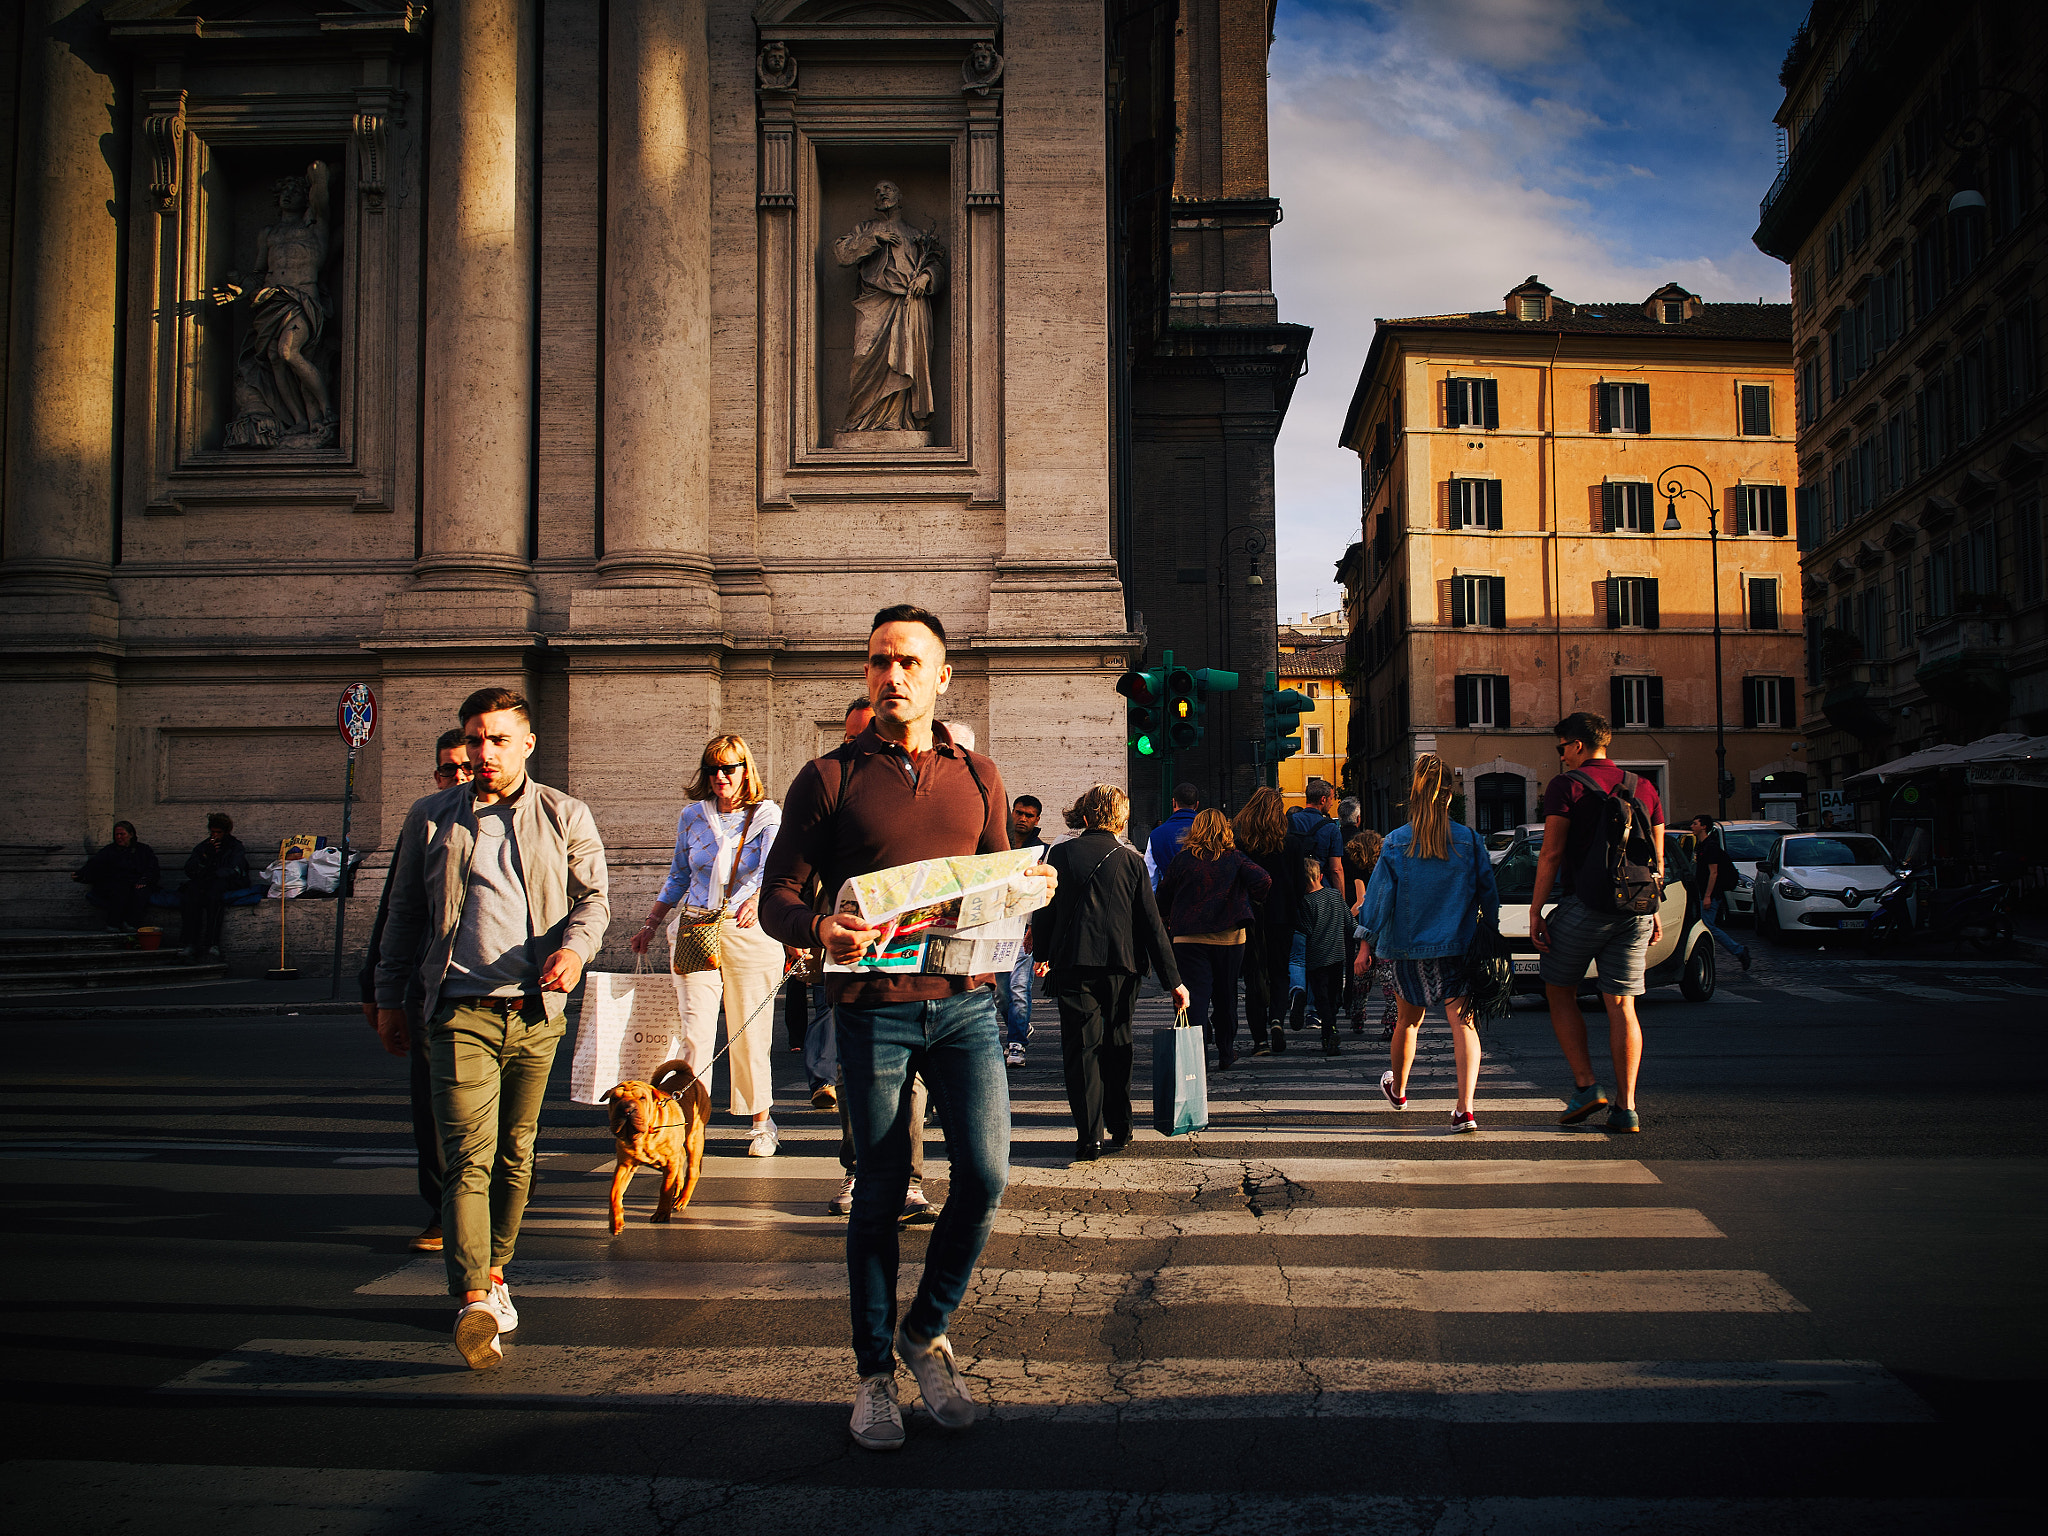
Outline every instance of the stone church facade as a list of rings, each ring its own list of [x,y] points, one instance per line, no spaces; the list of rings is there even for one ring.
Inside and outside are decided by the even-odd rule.
[[[615,909],[637,911],[664,873],[684,785],[714,731],[746,735],[775,794],[837,733],[876,607],[914,600],[947,620],[957,675],[941,714],[971,724],[1017,791],[1059,806],[1092,781],[1125,779],[1124,710],[1111,682],[1143,648],[1119,566],[1112,320],[1116,232],[1108,211],[1114,26],[1097,0],[437,0],[29,0],[0,77],[15,82],[6,149],[4,543],[0,545],[0,696],[10,717],[0,925],[77,926],[86,916],[68,874],[123,816],[175,866],[220,808],[260,861],[286,832],[339,832],[344,753],[333,719],[344,686],[369,682],[382,716],[359,777],[353,840],[384,855],[461,697],[483,683],[519,687],[536,705],[537,775],[591,802],[613,858]],[[915,388],[883,429],[848,430],[863,366],[878,347]]]

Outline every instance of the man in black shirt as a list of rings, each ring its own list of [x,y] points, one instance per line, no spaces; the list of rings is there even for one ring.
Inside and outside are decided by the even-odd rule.
[[[1700,895],[1702,922],[1726,951],[1738,959],[1744,972],[1749,972],[1752,963],[1749,951],[1724,929],[1727,895],[1735,886],[1740,874],[1725,845],[1725,837],[1714,817],[1699,814],[1690,824],[1697,843],[1696,857],[1701,883]]]

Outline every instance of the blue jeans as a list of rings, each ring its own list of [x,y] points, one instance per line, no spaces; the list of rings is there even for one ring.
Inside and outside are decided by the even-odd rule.
[[[1288,1003],[1290,1007],[1295,993],[1308,994],[1309,990],[1306,962],[1306,934],[1297,931],[1293,936],[1289,953],[1288,974],[1290,993]],[[1321,1023],[1319,1010],[1312,996],[1305,1014],[1309,1021]]]
[[[1725,899],[1718,896],[1711,901],[1701,905],[1701,922],[1727,952],[1739,959],[1746,953],[1746,949],[1720,926],[1726,919]]]
[[[924,1077],[937,1107],[949,1155],[949,1195],[929,1239],[924,1273],[904,1321],[904,1330],[921,1341],[941,1334],[966,1293],[1007,1181],[1010,1108],[994,988],[985,986],[946,998],[869,1007],[837,1006],[836,1023],[845,1104],[856,1155],[856,1182],[847,1238],[851,1322],[860,1375],[893,1373],[899,1243],[898,1225],[911,1175],[911,1074]]]
[[[1033,968],[1034,956],[1021,950],[1006,981],[997,983],[999,994],[999,1009],[1006,1027],[1006,1039],[1009,1044],[1023,1045],[1027,1043],[1031,1032],[1030,1022],[1032,1005]]]

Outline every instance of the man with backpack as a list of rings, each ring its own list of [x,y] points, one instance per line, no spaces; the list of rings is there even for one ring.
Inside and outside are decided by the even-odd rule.
[[[1549,782],[1542,799],[1545,830],[1529,916],[1530,940],[1543,955],[1541,969],[1555,1035],[1574,1075],[1575,1088],[1560,1123],[1577,1124],[1605,1107],[1609,1132],[1639,1132],[1635,1088],[1641,1053],[1641,1033],[1633,999],[1643,993],[1647,953],[1662,934],[1656,904],[1662,883],[1663,810],[1655,789],[1606,757],[1612,728],[1598,713],[1577,712],[1556,723],[1557,752],[1565,771]],[[1617,1094],[1611,1101],[1596,1080],[1577,994],[1588,963],[1593,963],[1608,1018]],[[1542,908],[1562,873],[1564,892],[1546,919]]]

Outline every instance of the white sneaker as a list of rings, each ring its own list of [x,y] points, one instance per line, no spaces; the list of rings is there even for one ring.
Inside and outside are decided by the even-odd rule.
[[[492,1282],[490,1294],[490,1303],[500,1319],[500,1333],[514,1333],[519,1328],[519,1315],[510,1297],[508,1287],[503,1280]]]
[[[856,1444],[869,1451],[894,1451],[902,1448],[905,1438],[902,1416],[897,1400],[894,1375],[876,1375],[861,1378],[850,1420],[850,1432]]]
[[[747,1153],[749,1157],[771,1157],[777,1154],[779,1143],[778,1129],[771,1118],[751,1132]]]
[[[905,1203],[899,1219],[904,1225],[928,1225],[937,1222],[937,1212],[925,1196],[919,1183],[913,1182],[907,1187]]]
[[[828,1203],[828,1210],[831,1215],[849,1216],[852,1209],[856,1179],[850,1175],[845,1180],[841,1189]]]
[[[897,1348],[916,1379],[925,1406],[939,1426],[950,1429],[966,1428],[974,1422],[976,1405],[958,1371],[948,1339],[942,1334],[921,1345],[914,1342],[904,1329],[899,1328]]]
[[[501,1321],[493,1301],[466,1303],[458,1312],[454,1328],[454,1338],[458,1349],[472,1369],[484,1371],[502,1364],[503,1352],[500,1340]]]
[[[1006,1047],[1006,1066],[1010,1068],[1023,1068],[1026,1064],[1025,1048],[1023,1044],[1013,1042]]]

